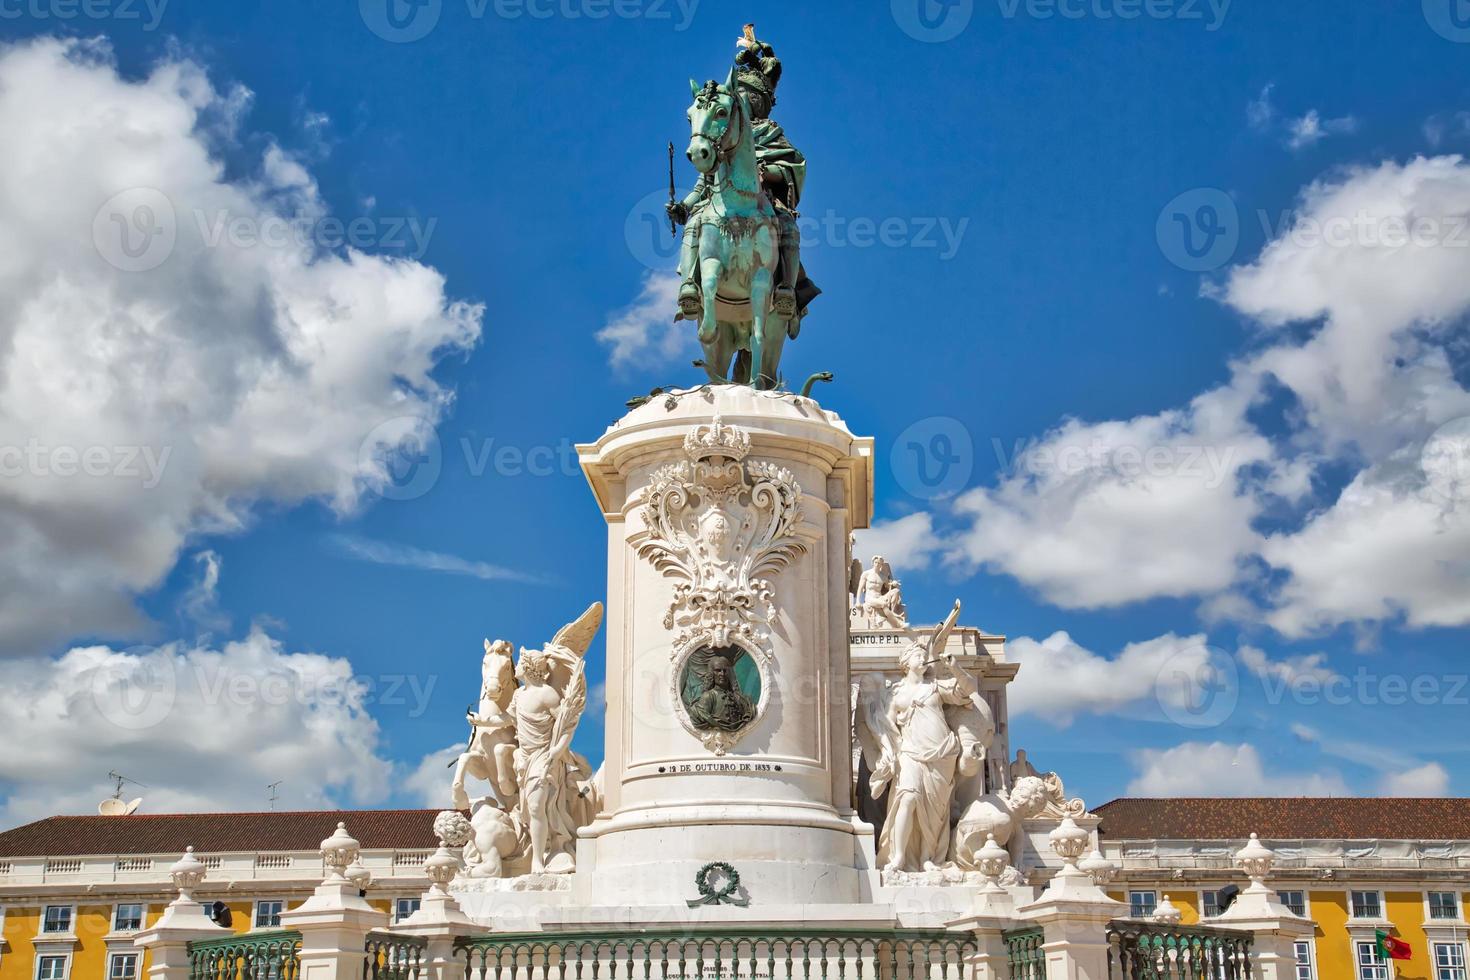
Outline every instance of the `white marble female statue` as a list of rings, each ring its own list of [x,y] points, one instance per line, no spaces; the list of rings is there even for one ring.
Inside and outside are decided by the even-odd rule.
[[[519,822],[529,835],[530,867],[531,873],[565,873],[574,870],[576,833],[589,817],[587,799],[579,790],[592,775],[585,759],[570,751],[571,740],[587,699],[584,656],[602,621],[603,604],[594,602],[580,618],[564,627],[542,651],[522,649],[517,673],[524,686],[515,690],[508,711],[515,723],[514,773],[519,790]],[[552,681],[557,668],[565,668],[570,674],[561,691]]]
[[[904,677],[888,690],[869,687],[858,713],[858,733],[871,769],[870,790],[875,799],[888,790],[887,813],[879,843],[879,860],[885,871],[933,871],[945,864],[950,856],[951,802],[962,743],[944,708],[972,703],[978,691],[974,678],[942,651],[961,611],[957,600],[951,614],[926,642],[911,642],[899,656]]]

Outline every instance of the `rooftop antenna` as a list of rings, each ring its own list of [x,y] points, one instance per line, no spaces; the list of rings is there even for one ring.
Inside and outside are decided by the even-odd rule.
[[[271,811],[275,811],[275,803],[279,798],[277,788],[284,780],[278,780],[268,785],[268,789],[270,792],[268,799],[268,806]]]
[[[147,789],[146,785],[123,775],[111,769],[107,774],[109,779],[115,781],[115,791],[113,796],[102,801],[98,806],[98,813],[105,816],[125,816],[133,813],[141,806],[142,798],[138,797],[125,803],[122,798],[124,784],[131,784]]]

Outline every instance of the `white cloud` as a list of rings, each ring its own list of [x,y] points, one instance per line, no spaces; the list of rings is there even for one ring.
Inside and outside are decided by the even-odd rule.
[[[1330,507],[1311,513],[1302,527],[1274,532],[1261,545],[1264,559],[1287,574],[1268,621],[1285,635],[1300,635],[1350,622],[1376,622],[1401,616],[1412,626],[1470,623],[1470,571],[1464,560],[1470,549],[1470,470],[1470,392],[1457,380],[1447,349],[1470,305],[1470,167],[1460,157],[1448,156],[1356,168],[1306,189],[1292,226],[1271,242],[1254,263],[1233,270],[1220,298],[1283,337],[1238,368],[1244,374],[1272,378],[1291,392],[1300,405],[1301,426],[1296,438],[1306,449],[1362,467]],[[1300,341],[1280,328],[1304,322],[1321,325]]]
[[[1348,789],[1340,775],[1333,771],[1310,773],[1268,773],[1255,747],[1248,743],[1230,744],[1218,742],[1186,742],[1165,750],[1145,749],[1131,754],[1136,775],[1126,788],[1129,796],[1158,797],[1335,796],[1348,795]]]
[[[1275,116],[1275,108],[1271,99],[1271,94],[1275,83],[1268,83],[1262,89],[1257,99],[1251,101],[1247,106],[1247,120],[1251,128],[1259,131],[1268,129],[1274,120]]]
[[[34,653],[71,634],[121,635],[142,626],[132,599],[162,581],[190,536],[244,528],[257,501],[285,503],[321,496],[342,512],[354,508],[366,487],[387,480],[380,441],[369,434],[384,420],[410,415],[437,421],[451,396],[430,374],[441,360],[476,343],[482,309],[447,299],[442,275],[423,264],[351,250],[327,251],[289,236],[275,245],[210,239],[199,218],[225,215],[257,228],[326,213],[309,172],[272,144],[250,178],[229,179],[220,157],[249,103],[248,92],[217,92],[196,63],[166,60],[138,81],[122,79],[102,45],[48,39],[0,48],[0,130],[7,135],[0,170],[0,464],[8,468],[0,487],[0,653]]]
[[[487,580],[517,581],[534,584],[546,584],[543,577],[515,569],[410,546],[378,541],[358,535],[335,534],[330,539],[335,548],[348,557],[377,564],[466,576]]]
[[[869,529],[855,531],[855,555],[867,565],[871,555],[882,555],[898,572],[927,569],[934,556],[942,550],[943,543],[933,530],[933,517],[928,512],[917,512],[897,519],[876,521]]]
[[[1127,645],[1112,659],[1081,647],[1066,631],[1058,631],[1042,640],[1020,637],[1007,640],[1007,658],[1022,665],[1009,689],[1008,702],[1012,715],[1032,714],[1064,727],[1081,713],[1107,714],[1145,702],[1166,699],[1176,707],[1192,693],[1190,689],[1160,682],[1161,675],[1199,677],[1212,660],[1204,635],[1177,636],[1172,633]]]
[[[1260,492],[1248,479],[1252,467],[1272,461],[1272,447],[1245,419],[1252,392],[1220,387],[1195,398],[1187,409],[1094,424],[1070,419],[1019,455],[997,486],[972,489],[955,500],[954,511],[971,523],[954,537],[949,558],[959,564],[1012,575],[1056,605],[1086,608],[1112,606],[1153,597],[1210,595],[1232,587],[1260,541],[1251,524],[1261,511]]]
[[[676,273],[650,272],[645,274],[638,297],[633,303],[609,316],[608,321],[596,334],[597,339],[609,348],[609,359],[615,369],[627,368],[636,361],[671,362],[690,349],[695,327],[688,321],[675,322],[676,302],[680,280]]]
[[[1357,127],[1357,120],[1350,116],[1323,120],[1316,109],[1308,111],[1305,115],[1289,122],[1287,128],[1286,145],[1291,149],[1296,150],[1314,145],[1330,135],[1353,133]]]
[[[264,808],[268,784],[281,779],[282,807],[313,808],[380,803],[388,794],[392,764],[380,754],[379,729],[368,708],[376,693],[372,679],[355,676],[348,660],[286,650],[258,627],[242,639],[214,648],[177,644],[123,651],[104,646],[76,647],[57,659],[19,658],[0,660],[0,730],[24,734],[25,750],[0,753],[0,784],[6,785],[0,824],[9,825],[58,813],[93,812],[107,790],[102,774],[112,768],[142,783],[145,813]]]
[[[1394,773],[1386,773],[1379,786],[1379,795],[1390,797],[1442,797],[1448,795],[1450,784],[1449,774],[1441,764],[1430,762],[1416,768]]]
[[[1335,679],[1338,675],[1327,663],[1326,653],[1295,656],[1279,661],[1273,660],[1261,649],[1246,645],[1238,649],[1237,656],[1251,673],[1264,680],[1273,680],[1285,685],[1292,685],[1307,681],[1325,684]]]
[[[457,743],[425,755],[411,773],[403,778],[401,790],[421,806],[431,808],[447,808],[452,806],[451,792],[452,772],[451,764],[455,762],[465,747],[465,743]],[[472,796],[478,792],[473,788],[469,788]]]

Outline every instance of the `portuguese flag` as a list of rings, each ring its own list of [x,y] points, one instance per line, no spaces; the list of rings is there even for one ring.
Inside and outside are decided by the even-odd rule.
[[[1411,960],[1411,947],[1407,942],[1392,936],[1383,930],[1376,930],[1377,949],[1380,958],[1387,960]]]

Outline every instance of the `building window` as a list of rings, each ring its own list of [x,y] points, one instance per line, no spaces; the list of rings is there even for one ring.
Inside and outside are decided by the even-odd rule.
[[[421,898],[398,898],[395,903],[395,921],[400,922],[407,918],[419,910],[421,905]]]
[[[1157,893],[1153,891],[1129,891],[1130,916],[1136,918],[1146,917],[1152,915],[1157,905]]]
[[[1351,914],[1354,919],[1383,919],[1381,896],[1378,891],[1351,891]]]
[[[108,980],[137,980],[138,974],[138,953],[116,953],[111,956],[109,963]]]
[[[1305,891],[1292,890],[1278,892],[1278,900],[1296,916],[1306,917],[1306,906]]]
[[[257,902],[254,923],[255,928],[280,928],[280,915],[284,908],[284,902],[279,900],[263,900]]]
[[[120,904],[116,906],[113,926],[114,930],[119,932],[136,931],[141,929],[143,925],[143,904]]]
[[[1294,943],[1295,964],[1295,980],[1315,980],[1316,976],[1313,958],[1313,950],[1311,941],[1298,941]]]
[[[1429,915],[1430,919],[1440,919],[1459,920],[1459,911],[1456,892],[1451,891],[1430,891],[1428,895]]]
[[[1386,963],[1380,958],[1376,942],[1366,942],[1360,941],[1356,943],[1357,953],[1357,974],[1358,980],[1389,980],[1389,969]]]
[[[1201,917],[1213,917],[1218,916],[1221,912],[1219,897],[1219,892],[1214,890],[1206,890],[1201,892]]]
[[[1434,943],[1434,958],[1435,980],[1467,980],[1464,946],[1459,943]]]
[[[70,933],[72,924],[72,907],[68,905],[57,905],[55,906],[47,906],[44,913],[43,928],[43,933]]]
[[[66,957],[61,955],[39,956],[37,962],[37,980],[65,980],[66,974]]]

